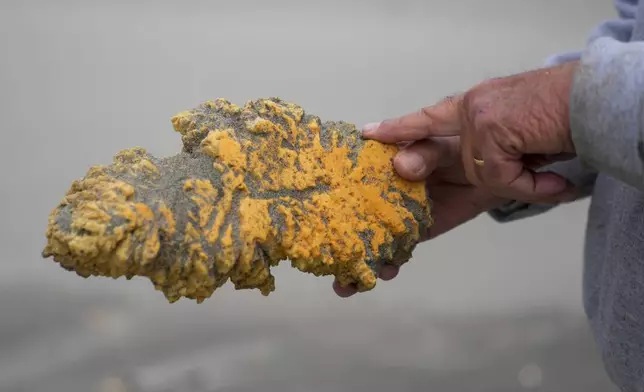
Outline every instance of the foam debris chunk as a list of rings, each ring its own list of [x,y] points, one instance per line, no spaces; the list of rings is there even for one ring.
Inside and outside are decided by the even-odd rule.
[[[172,302],[184,297],[201,302],[229,280],[239,289],[257,289],[265,296],[275,289],[271,267],[286,259],[298,270],[319,276],[334,275],[341,285],[356,284],[360,292],[374,289],[379,269],[385,264],[401,265],[409,260],[413,250],[432,222],[429,203],[424,184],[405,181],[395,173],[392,161],[398,147],[364,139],[354,125],[343,122],[323,122],[296,105],[277,98],[252,100],[241,108],[224,99],[205,102],[197,108],[177,114],[171,120],[175,130],[182,135],[183,149],[176,155],[158,159],[141,148],[126,149],[116,154],[110,166],[91,166],[84,178],[74,181],[62,201],[50,214],[43,257],[51,257],[64,268],[81,276],[146,277]]]

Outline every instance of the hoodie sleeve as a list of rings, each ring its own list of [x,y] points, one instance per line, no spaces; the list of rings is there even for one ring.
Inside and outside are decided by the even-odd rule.
[[[579,68],[574,77],[570,101],[570,116],[572,137],[578,157],[590,166],[640,190],[644,190],[644,42],[623,43],[610,37],[602,37],[593,42],[582,56]]]

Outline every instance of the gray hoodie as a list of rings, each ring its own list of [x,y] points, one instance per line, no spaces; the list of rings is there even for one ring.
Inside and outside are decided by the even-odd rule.
[[[619,17],[602,23],[594,30],[584,51],[566,53],[548,59],[547,66],[581,58],[581,65],[573,82],[570,107],[570,126],[578,157],[574,160],[552,165],[546,169],[559,173],[577,185],[591,201],[587,225],[584,258],[583,291],[584,307],[606,369],[613,382],[626,392],[644,392],[644,3],[637,0],[616,0],[616,5]],[[507,222],[543,213],[554,207],[516,202],[490,212],[497,221]]]

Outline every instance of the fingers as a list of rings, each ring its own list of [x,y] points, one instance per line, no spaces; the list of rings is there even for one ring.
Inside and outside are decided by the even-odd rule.
[[[446,98],[435,105],[423,108],[416,112],[412,113],[396,118],[377,123],[366,124],[363,128],[363,135],[365,138],[377,140],[381,142],[390,144],[411,141],[415,141],[434,136],[457,136],[460,129],[460,119],[462,96],[458,95],[453,97]]]
[[[464,164],[468,173],[468,178],[476,185],[483,186],[497,195],[505,198],[527,202],[539,202],[554,203],[567,200],[574,196],[574,186],[561,176],[551,172],[535,172],[534,162],[524,162],[521,155],[507,153],[489,137],[482,141],[480,148],[469,148],[463,155]],[[476,164],[476,159],[481,159],[480,164]]]
[[[347,298],[357,293],[358,291],[357,287],[354,284],[342,287],[336,279],[333,283],[333,289],[338,296],[342,298]],[[391,280],[397,276],[399,272],[399,267],[391,265],[384,265],[381,269],[379,273],[379,279],[386,281]]]
[[[561,153],[557,154],[530,154],[524,155],[523,160],[525,166],[533,170],[535,170],[550,164],[557,162],[570,160],[575,158],[577,156],[575,154],[567,153]]]
[[[549,172],[538,173],[523,167],[520,175],[513,181],[508,184],[508,191],[514,199],[538,202],[538,201],[549,202],[547,201],[555,202],[567,197],[573,190],[573,185],[569,183],[566,179],[555,173]]]
[[[399,271],[399,267],[398,266],[390,265],[384,265],[381,269],[379,274],[379,278],[385,281],[388,281],[394,278],[398,275]]]
[[[458,137],[444,137],[446,138],[421,140],[411,143],[397,142],[402,149],[394,159],[394,167],[400,176],[411,181],[420,181],[426,179],[437,167],[448,167],[459,161],[460,157],[460,152],[458,146]],[[354,295],[359,291],[355,285],[349,285],[343,288],[336,279],[333,283],[333,289],[339,297],[346,298]],[[390,265],[384,265],[379,272],[379,279],[386,281],[395,278],[399,272],[399,267]]]
[[[336,279],[333,283],[333,289],[336,294],[337,295],[342,298],[347,298],[357,293],[357,287],[354,285],[349,285],[345,287],[342,287]]]
[[[400,151],[395,157],[393,162],[396,172],[402,177],[410,181],[420,181],[424,180],[439,167],[445,167],[453,165],[460,159],[458,147],[458,141],[453,138],[441,138],[437,139],[427,139],[415,142]]]

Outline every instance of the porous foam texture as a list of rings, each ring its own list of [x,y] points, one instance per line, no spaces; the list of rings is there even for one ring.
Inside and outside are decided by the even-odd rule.
[[[398,147],[364,139],[354,125],[343,122],[323,122],[297,105],[275,98],[252,100],[241,108],[222,98],[206,102],[195,109],[182,112],[171,118],[174,129],[182,135],[183,149],[178,155],[158,159],[141,148],[125,149],[116,155],[111,166],[92,166],[84,178],[74,181],[61,203],[50,214],[43,257],[51,257],[64,268],[81,276],[148,277],[171,303],[184,296],[201,302],[229,280],[239,289],[257,289],[266,296],[276,288],[270,268],[287,259],[299,270],[319,276],[334,275],[342,285],[356,284],[360,292],[375,288],[379,269],[385,264],[401,265],[409,260],[413,250],[432,222],[429,203],[424,184],[405,181],[395,173],[392,162]]]

